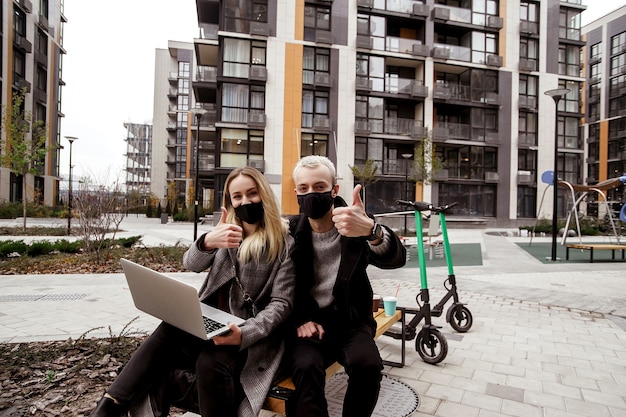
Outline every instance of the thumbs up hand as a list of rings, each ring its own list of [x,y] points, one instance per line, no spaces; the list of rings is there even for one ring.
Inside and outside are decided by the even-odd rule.
[[[203,247],[206,250],[210,250],[218,248],[238,248],[243,238],[243,231],[241,227],[234,224],[230,224],[226,222],[227,212],[226,208],[221,207],[221,215],[218,224],[214,227],[212,231],[208,233],[204,236]]]
[[[332,213],[333,215],[332,220],[340,234],[347,237],[352,237],[369,236],[374,226],[374,221],[370,218],[366,214],[362,200],[360,196],[361,185],[359,184],[353,189],[353,201],[351,206],[345,207],[338,207],[334,209]]]

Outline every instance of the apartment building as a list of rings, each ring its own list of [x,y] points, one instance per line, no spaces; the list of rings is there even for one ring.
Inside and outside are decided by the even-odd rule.
[[[6,167],[0,167],[0,202],[36,202],[54,207],[59,201],[59,158],[62,147],[59,135],[63,115],[61,111],[61,91],[64,84],[62,77],[62,57],[65,53],[63,46],[63,26],[67,20],[63,14],[63,0],[4,0],[0,8],[0,42],[3,65],[0,74],[0,92],[3,116],[12,104],[14,96],[23,89],[26,93],[23,105],[25,115],[32,116],[32,122],[42,121],[45,125],[47,153],[44,160],[37,164],[37,171],[36,175],[28,174],[24,177]],[[1,133],[6,139],[6,132],[4,125]],[[24,196],[22,184],[25,180],[26,184]],[[0,149],[4,153],[7,149]]]
[[[626,174],[626,5],[581,28],[586,42],[584,62],[586,81],[586,91],[584,135],[587,144],[586,161],[587,174],[585,180],[585,185],[594,185]],[[606,189],[606,193],[613,210],[618,211],[625,202],[626,192],[623,186]],[[588,200],[587,215],[603,214],[602,206],[598,206],[597,196],[593,193]]]
[[[152,124],[146,124],[124,123],[127,133],[125,141],[126,143],[126,179],[125,184],[127,193],[136,193],[143,198],[151,193],[152,165]]]
[[[193,92],[190,109],[200,108],[207,111],[198,116],[178,115],[192,129],[197,119],[200,149],[200,184],[204,194],[211,193],[214,211],[218,209],[225,177],[234,167],[251,164],[264,172],[279,197],[285,214],[298,213],[291,172],[297,160],[303,155],[320,154],[330,157],[337,165],[342,194],[349,200],[355,182],[350,166],[362,167],[371,159],[378,167],[376,182],[367,187],[367,209],[376,213],[397,211],[396,198],[422,199],[440,203],[459,202],[452,216],[480,218],[492,225],[528,224],[529,218],[551,217],[551,193],[547,193],[539,214],[539,202],[546,187],[541,174],[554,168],[555,131],[557,136],[559,176],[577,184],[583,182],[584,142],[581,134],[582,102],[581,50],[585,44],[581,37],[580,15],[585,9],[580,0],[317,0],[262,0],[240,1],[196,0],[200,33],[194,41],[194,59],[189,70]],[[440,164],[429,182],[416,175],[420,144],[433,151]],[[566,87],[570,92],[557,104],[543,92]],[[567,211],[562,200],[559,205],[561,214]]]

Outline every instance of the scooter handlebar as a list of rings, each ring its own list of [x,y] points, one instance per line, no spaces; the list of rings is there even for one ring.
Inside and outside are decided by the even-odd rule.
[[[430,211],[437,214],[446,212],[450,209],[458,205],[458,202],[453,202],[445,205],[439,206],[435,206],[430,203],[417,201],[396,200],[397,204],[408,206],[410,206],[416,211],[422,212],[425,211]]]

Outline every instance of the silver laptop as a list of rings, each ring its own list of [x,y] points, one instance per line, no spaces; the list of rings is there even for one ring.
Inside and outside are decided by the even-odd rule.
[[[120,261],[124,271],[135,306],[140,310],[164,321],[202,339],[208,340],[215,336],[223,334],[229,331],[228,323],[242,324],[245,320],[199,301],[197,290],[192,286],[163,274],[123,258]]]

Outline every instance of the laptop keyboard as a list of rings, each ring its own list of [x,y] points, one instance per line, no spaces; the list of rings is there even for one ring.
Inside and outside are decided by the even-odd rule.
[[[225,325],[205,316],[203,316],[204,323],[205,329],[207,333],[208,334],[221,328]]]

